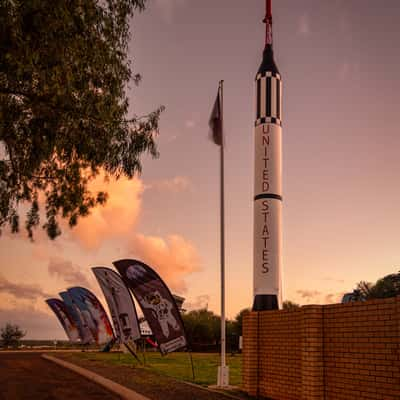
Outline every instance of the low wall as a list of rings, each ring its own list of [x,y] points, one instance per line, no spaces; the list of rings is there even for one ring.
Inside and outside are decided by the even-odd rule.
[[[395,298],[345,304],[318,306],[305,306],[295,310],[252,312],[244,316],[243,323],[243,389],[251,395],[276,400],[372,400],[377,399],[400,400],[400,297]]]

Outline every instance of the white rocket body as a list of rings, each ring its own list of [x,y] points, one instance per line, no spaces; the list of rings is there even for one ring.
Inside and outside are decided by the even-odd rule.
[[[255,139],[254,190],[254,299],[253,310],[257,311],[280,308],[282,301],[281,278],[282,272],[282,80],[273,60],[272,41],[271,46],[267,46],[264,51],[263,62],[256,77],[256,102]]]

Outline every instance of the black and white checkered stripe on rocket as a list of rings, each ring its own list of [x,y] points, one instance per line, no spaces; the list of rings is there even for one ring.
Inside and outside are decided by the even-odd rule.
[[[255,126],[266,123],[271,123],[279,125],[282,125],[282,81],[280,75],[269,72],[258,74],[256,78],[256,119]]]

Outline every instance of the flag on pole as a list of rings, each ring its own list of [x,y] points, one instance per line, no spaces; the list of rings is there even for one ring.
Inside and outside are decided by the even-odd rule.
[[[219,87],[217,96],[210,116],[209,122],[209,126],[211,130],[211,137],[214,143],[222,147],[223,139],[223,125],[222,121],[221,92],[220,87]]]

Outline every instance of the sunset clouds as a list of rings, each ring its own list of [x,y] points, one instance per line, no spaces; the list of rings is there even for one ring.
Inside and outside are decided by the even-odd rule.
[[[79,220],[78,225],[70,231],[70,236],[74,239],[78,240],[85,248],[92,249],[100,246],[106,240],[118,237],[125,237],[132,234],[138,219],[140,211],[142,198],[141,198],[144,188],[143,182],[137,178],[130,180],[123,178],[105,183],[101,176],[91,186],[91,190],[95,191],[106,190],[109,196],[105,205],[98,207],[91,211],[90,215]]]
[[[340,292],[328,293],[315,290],[299,289],[296,293],[297,297],[296,301],[302,305],[311,304],[327,304],[340,303],[345,292],[344,291]]]
[[[48,268],[49,275],[60,279],[70,286],[77,285],[87,287],[91,286],[87,278],[87,277],[77,265],[73,265],[71,261],[64,260],[59,258],[52,258],[49,263]]]
[[[130,244],[130,249],[133,254],[137,255],[139,259],[146,260],[151,266],[155,267],[157,271],[170,287],[172,291],[180,293],[185,292],[186,286],[184,279],[186,276],[200,269],[200,258],[198,252],[193,243],[178,235],[169,235],[166,239],[155,236],[145,236],[139,233]]]
[[[51,296],[43,290],[40,285],[36,284],[22,283],[18,283],[12,282],[5,278],[4,276],[0,275],[0,293],[5,294],[11,295],[16,299],[31,300],[35,300],[39,297],[45,297]]]
[[[176,176],[170,179],[165,179],[153,182],[146,186],[146,189],[149,190],[167,191],[176,193],[188,190],[192,188],[191,181],[187,177],[183,176]]]
[[[4,274],[0,275],[0,323],[14,313],[26,317],[26,323],[21,325],[29,330],[29,337],[37,337],[37,332],[30,332],[45,326],[58,337],[62,337],[62,332],[49,318],[49,311],[45,303],[46,298],[57,296],[60,291],[72,286],[80,286],[87,287],[103,299],[102,295],[91,272],[91,267],[100,265],[111,266],[113,261],[122,258],[137,258],[153,267],[167,283],[174,293],[185,295],[187,287],[186,278],[201,268],[199,253],[195,245],[175,228],[171,233],[165,230],[163,234],[154,231],[146,224],[146,234],[142,230],[140,221],[144,212],[151,212],[143,197],[146,191],[146,198],[151,200],[170,196],[172,200],[178,194],[186,193],[192,186],[191,182],[187,177],[178,175],[145,182],[137,176],[131,180],[123,179],[105,181],[102,175],[89,185],[92,192],[105,191],[109,194],[106,204],[93,209],[87,217],[79,219],[77,226],[71,229],[66,222],[62,221],[63,234],[54,241],[50,241],[42,231],[35,232],[35,241],[31,244],[24,235],[2,237],[3,250],[0,259],[3,265],[14,265],[14,268],[4,268]],[[12,321],[20,322],[22,318],[16,317]]]

